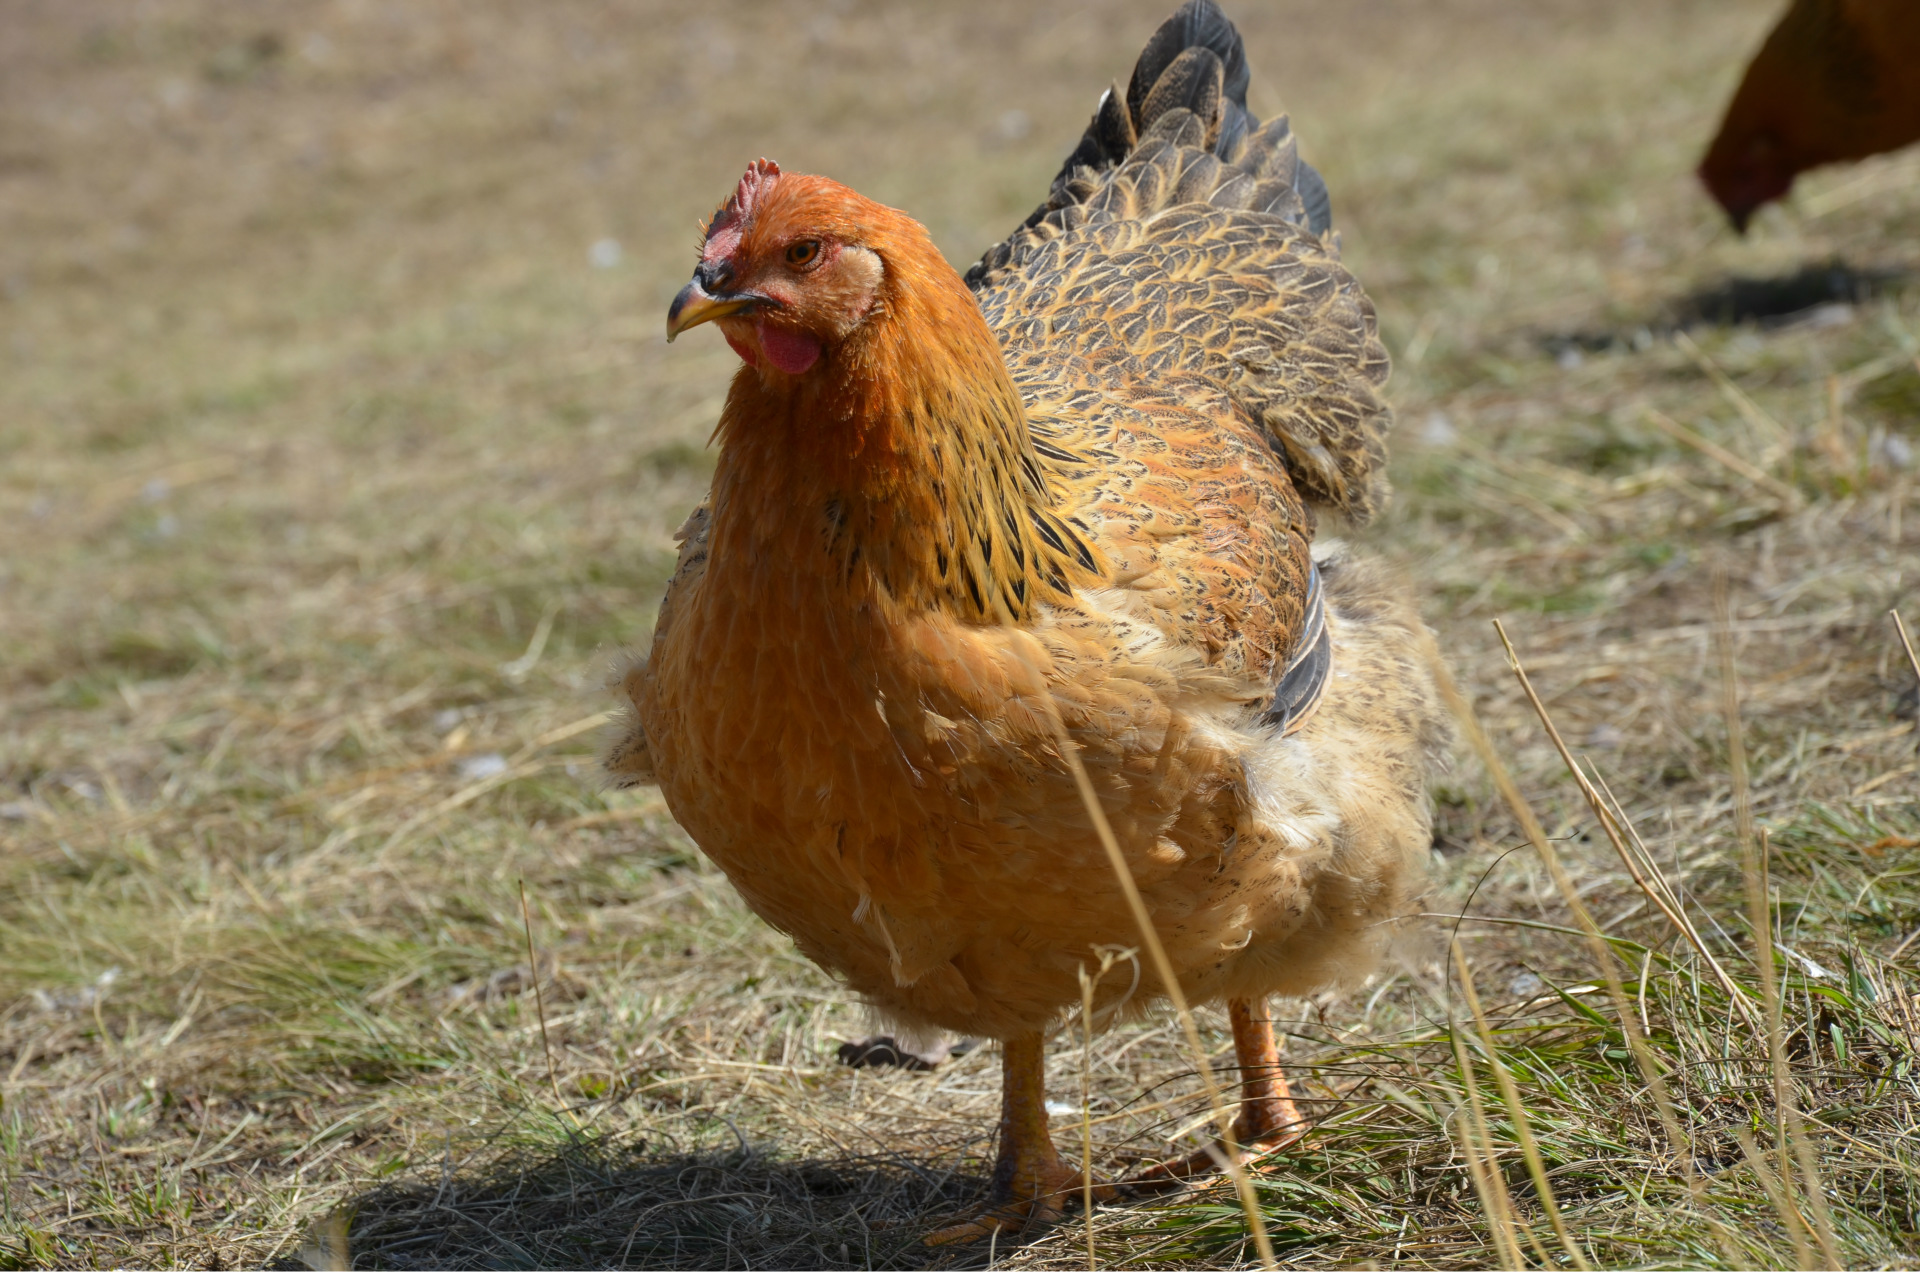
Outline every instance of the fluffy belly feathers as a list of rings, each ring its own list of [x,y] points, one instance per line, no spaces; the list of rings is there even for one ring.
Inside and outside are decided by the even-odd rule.
[[[631,686],[668,806],[758,913],[879,1007],[907,1022],[997,1038],[1045,1027],[1079,997],[1078,967],[1098,962],[1097,946],[1138,947],[1140,938],[1056,744],[1055,712],[1075,739],[1188,996],[1197,1001],[1275,990],[1307,992],[1356,967],[1355,950],[1402,901],[1427,840],[1419,733],[1394,747],[1353,707],[1382,693],[1432,697],[1413,650],[1423,631],[1408,614],[1359,623],[1335,613],[1336,683],[1318,717],[1289,739],[1223,722],[1246,714],[1237,705],[1183,691],[1179,676],[1100,660],[1072,632],[983,628],[933,621],[795,632],[790,621],[743,632],[734,606],[724,627],[708,622],[697,605],[682,615]],[[1146,967],[1102,989],[1105,1007],[1130,994],[1146,1002],[1159,988]]]

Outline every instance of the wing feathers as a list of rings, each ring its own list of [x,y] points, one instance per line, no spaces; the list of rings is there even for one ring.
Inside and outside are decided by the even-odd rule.
[[[1193,151],[1174,192],[1173,201],[1180,204],[1208,202],[1213,192],[1221,183],[1222,164],[1211,154],[1204,151]]]
[[[1258,184],[1250,174],[1236,173],[1217,186],[1206,200],[1216,207],[1231,209],[1245,209],[1251,206],[1253,198],[1258,190]]]
[[[1259,123],[1244,108],[1249,71],[1239,35],[1211,0],[1192,0],[1161,25],[1141,51],[1123,98],[1117,85],[1108,90],[1047,199],[1012,237],[988,251],[966,276],[1010,358],[1027,343],[1099,363],[1103,379],[1195,371],[1230,391],[1236,404],[1263,427],[1303,496],[1362,521],[1384,497],[1384,440],[1390,417],[1377,392],[1388,371],[1371,304],[1338,262],[1325,183],[1304,161],[1286,116]],[[1107,355],[1116,348],[1135,360],[1130,372]]]

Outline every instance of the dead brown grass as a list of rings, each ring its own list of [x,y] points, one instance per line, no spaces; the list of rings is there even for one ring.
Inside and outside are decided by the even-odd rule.
[[[899,1266],[933,1261],[918,1233],[979,1194],[997,1083],[984,1049],[923,1076],[837,1068],[833,1045],[864,1030],[858,1005],[749,916],[651,797],[601,795],[591,759],[614,651],[643,641],[729,366],[716,342],[659,343],[660,313],[687,266],[692,226],[755,154],[835,175],[922,218],[960,262],[1027,211],[1101,86],[1128,66],[1160,0],[1077,6],[413,4],[21,1],[0,40],[0,964],[0,1264],[236,1265],[352,1257],[358,1265]],[[1367,542],[1411,571],[1467,695],[1613,950],[1686,1143],[1671,1142],[1564,901],[1473,758],[1442,789],[1435,892],[1396,965],[1358,996],[1301,1005],[1289,1048],[1325,1129],[1258,1182],[1282,1261],[1476,1267],[1503,1257],[1475,1181],[1510,1208],[1512,1252],[1561,1258],[1493,1067],[1509,1073],[1571,1240],[1594,1264],[1787,1265],[1821,1236],[1804,1165],[1779,1131],[1767,1036],[1738,1022],[1761,981],[1743,891],[1711,580],[1725,573],[1754,822],[1767,836],[1785,1054],[1844,1259],[1897,1265],[1920,1253],[1916,1172],[1916,687],[1885,614],[1916,614],[1912,451],[1920,431],[1920,156],[1819,176],[1739,242],[1686,177],[1770,5],[1366,2],[1238,6],[1263,110],[1290,107],[1396,355],[1398,504]],[[1099,1037],[1088,1076],[1096,1162],[1110,1171],[1156,1156],[1207,1113],[1174,1024],[1157,1020]],[[1230,1265],[1251,1258],[1233,1197],[1218,1189],[1094,1216],[1103,1263]],[[1723,986],[1630,878],[1505,665],[1489,620],[1502,617],[1550,713],[1729,975]],[[1084,1266],[1080,1226],[942,1260]],[[1458,939],[1490,1016],[1470,1029],[1443,944]],[[551,1080],[522,937],[519,881],[529,894]],[[1081,1045],[1061,1039],[1051,1090],[1074,1102]]]

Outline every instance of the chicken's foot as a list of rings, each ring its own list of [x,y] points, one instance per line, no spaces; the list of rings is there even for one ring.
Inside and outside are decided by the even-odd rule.
[[[1290,1144],[1304,1135],[1306,1124],[1293,1101],[1285,1074],[1280,1066],[1276,1041],[1264,1000],[1233,999],[1228,1005],[1241,1081],[1241,1105],[1232,1130],[1239,1161]],[[1205,1149],[1155,1165],[1123,1185],[1127,1192],[1153,1192],[1176,1186],[1192,1178],[1221,1170],[1226,1148],[1217,1141]]]
[[[900,1068],[914,1072],[932,1071],[949,1058],[967,1054],[978,1045],[977,1039],[963,1038],[956,1041],[942,1040],[923,1050],[915,1051],[892,1035],[880,1034],[856,1041],[842,1043],[837,1050],[838,1063],[855,1068]]]
[[[1031,1224],[1058,1220],[1067,1201],[1082,1196],[1083,1172],[1067,1165],[1058,1155],[1050,1135],[1044,1089],[1044,1035],[1035,1033],[1007,1040],[1003,1049],[1003,1106],[1000,1124],[1000,1142],[987,1209],[975,1218],[937,1230],[924,1239],[929,1246],[986,1238],[997,1232],[1017,1231]],[[1111,1185],[1095,1183],[1095,1200],[1114,1200],[1118,1194]]]

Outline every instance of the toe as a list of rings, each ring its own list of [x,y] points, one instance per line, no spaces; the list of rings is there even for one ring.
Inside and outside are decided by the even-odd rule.
[[[972,1219],[939,1229],[924,1238],[924,1244],[934,1246],[986,1239],[997,1233],[1017,1233],[1033,1225],[1055,1222],[1063,1215],[1060,1207],[1048,1198],[1035,1201],[1002,1206],[986,1212]]]
[[[1015,1226],[1003,1213],[991,1212],[977,1218],[938,1229],[923,1238],[923,1243],[928,1246],[936,1246],[987,1239],[994,1234]]]
[[[1085,1180],[1077,1171],[1048,1181],[1052,1191],[1040,1196],[1001,1203],[974,1217],[936,1230],[923,1238],[924,1244],[934,1246],[987,1239],[996,1234],[1013,1233],[1061,1220],[1066,1205],[1082,1203],[1085,1196]],[[1120,1186],[1096,1179],[1091,1192],[1096,1205],[1124,1200],[1127,1192]]]
[[[1124,1182],[1122,1188],[1127,1195],[1142,1196],[1177,1188],[1195,1179],[1220,1173],[1225,1167],[1225,1150],[1218,1142],[1183,1157],[1170,1159],[1152,1166]],[[1279,1131],[1238,1144],[1238,1161],[1250,1165],[1264,1157],[1289,1147],[1301,1137],[1302,1128],[1288,1126]]]

